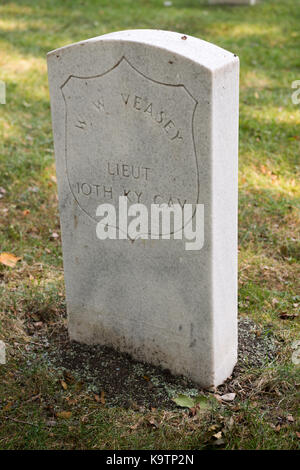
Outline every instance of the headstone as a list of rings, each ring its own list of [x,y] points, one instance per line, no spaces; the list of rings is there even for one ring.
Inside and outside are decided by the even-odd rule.
[[[237,5],[254,5],[257,3],[256,0],[209,0],[209,3],[212,4],[220,4]]]
[[[6,364],[6,349],[5,344],[1,339],[0,342],[0,365],[2,365]]]
[[[108,345],[131,354],[136,359],[159,365],[175,374],[183,374],[205,387],[221,384],[231,373],[237,359],[237,167],[238,145],[238,84],[239,62],[235,55],[214,45],[192,37],[173,32],[150,30],[137,30],[112,33],[58,49],[47,54],[62,236],[64,266],[70,339],[84,343]],[[200,250],[187,249],[183,239],[162,239],[163,233],[158,237],[133,239],[123,231],[108,224],[110,230],[120,234],[118,239],[100,240],[98,236],[99,218],[98,206],[107,202],[121,212],[120,195],[130,204],[143,204],[150,210],[152,204],[164,204],[170,207],[186,207],[190,204],[204,204],[204,242]]]

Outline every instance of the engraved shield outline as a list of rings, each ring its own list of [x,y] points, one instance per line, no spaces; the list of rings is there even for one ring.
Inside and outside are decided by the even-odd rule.
[[[99,78],[110,73],[115,69],[124,61],[136,72],[143,77],[152,82],[163,86],[180,88],[184,90],[194,103],[194,107],[192,111],[191,122],[191,132],[193,152],[195,161],[197,187],[196,202],[193,204],[198,204],[200,192],[199,169],[194,134],[194,121],[195,113],[197,108],[198,102],[185,86],[182,84],[172,84],[159,81],[151,78],[139,70],[123,55],[117,62],[115,65],[103,73],[90,76],[80,76],[71,74],[60,87],[65,107],[64,132],[64,152],[66,173],[70,191],[79,208],[92,220],[97,223],[100,223],[95,217],[91,216],[78,200],[72,188],[69,176],[68,167],[68,142],[67,135],[68,121],[67,104],[63,89],[70,79],[74,78],[86,80]],[[197,209],[195,209],[192,216],[193,219]],[[114,227],[119,230],[118,226]],[[173,230],[170,235],[174,234]],[[190,219],[186,224],[190,223]],[[150,231],[147,235],[151,235]],[[161,236],[167,234],[159,234]],[[183,224],[182,229],[185,228]]]

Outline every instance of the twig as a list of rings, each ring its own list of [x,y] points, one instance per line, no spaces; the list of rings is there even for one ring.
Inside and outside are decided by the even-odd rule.
[[[6,416],[4,416],[5,419],[14,421],[15,422],[22,424],[30,425],[34,426],[38,426],[38,424],[25,421],[19,420],[18,419]]]

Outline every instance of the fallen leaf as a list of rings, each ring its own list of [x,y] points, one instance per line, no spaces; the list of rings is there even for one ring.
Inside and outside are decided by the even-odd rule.
[[[30,214],[30,210],[28,209],[24,209],[26,210],[22,211],[22,213],[24,216],[28,216],[26,215]]]
[[[216,439],[221,439],[222,435],[222,431],[220,431],[212,436]]]
[[[20,257],[16,257],[16,256],[10,253],[6,253],[4,252],[0,254],[0,263],[9,267],[15,267],[17,262],[21,259]]]
[[[100,401],[104,406],[105,402],[105,393],[102,389],[100,397]]]
[[[292,422],[294,422],[294,419],[292,415],[288,415],[287,417],[287,421]]]
[[[208,398],[205,396],[201,396],[201,395],[194,398],[194,402],[198,410],[201,409],[205,409],[209,407],[210,405]]]
[[[64,371],[64,373],[63,373],[65,381],[70,384],[75,382],[75,379],[72,374],[68,371]]]
[[[70,418],[72,414],[72,412],[70,411],[63,411],[56,413],[56,415],[58,418],[65,419],[70,419]]]
[[[236,393],[228,393],[221,396],[222,401],[229,402],[234,400],[236,396]]]
[[[172,399],[178,406],[188,408],[193,408],[194,406],[194,399],[190,397],[182,394],[177,397]]]
[[[65,381],[63,380],[60,381],[60,382],[63,389],[66,390],[67,390],[68,387]]]
[[[146,375],[143,376],[143,377],[145,380],[149,382],[150,380],[150,378]]]

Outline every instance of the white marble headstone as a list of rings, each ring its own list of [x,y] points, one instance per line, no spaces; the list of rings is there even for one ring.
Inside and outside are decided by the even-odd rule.
[[[176,374],[186,375],[205,387],[222,383],[231,373],[237,359],[237,170],[238,148],[238,85],[239,61],[235,55],[214,45],[192,37],[172,32],[151,30],[137,30],[112,33],[55,50],[47,54],[62,236],[69,330],[71,339],[88,344],[105,344],[129,353],[136,359],[159,365]],[[99,204],[108,203],[118,206],[119,195],[128,197],[128,204],[142,203],[149,207],[154,203],[181,204],[204,204],[204,245],[200,251],[186,251],[183,240],[99,240],[96,235],[97,218],[96,211]]]

